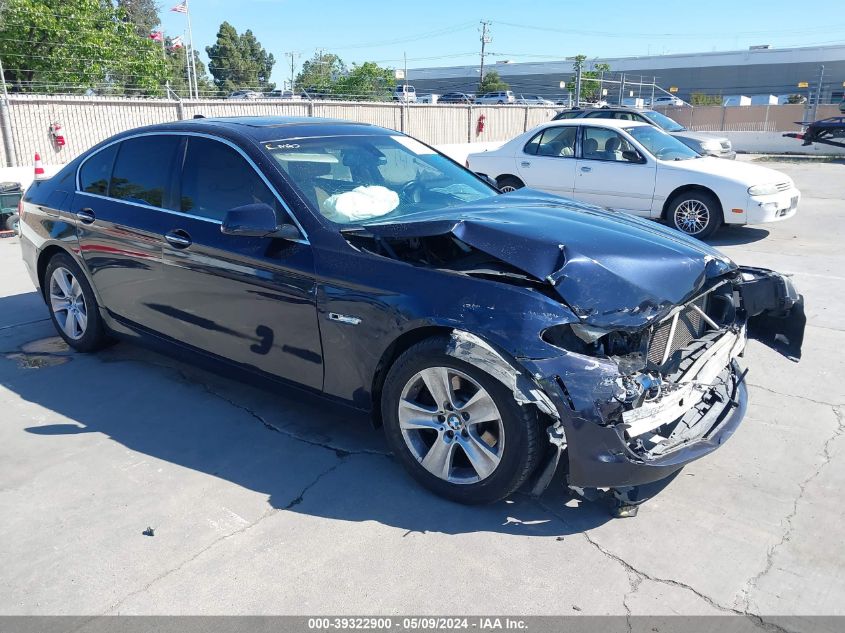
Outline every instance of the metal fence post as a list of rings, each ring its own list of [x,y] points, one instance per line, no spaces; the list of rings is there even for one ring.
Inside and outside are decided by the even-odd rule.
[[[17,166],[14,139],[11,128],[8,95],[3,66],[0,59],[0,81],[2,81],[2,98],[0,101],[0,127],[2,127],[2,133],[4,149],[6,161],[6,166],[11,167]]]
[[[524,119],[523,132],[527,131],[528,129],[529,113],[529,107],[527,104],[526,106],[524,106],[525,110],[524,115]]]
[[[473,107],[469,103],[467,113],[468,111],[467,124],[467,142],[470,143],[472,142],[472,124],[473,112],[472,114]]]

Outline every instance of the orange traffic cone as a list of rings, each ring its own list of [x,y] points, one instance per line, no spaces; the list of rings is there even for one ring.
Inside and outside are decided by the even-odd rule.
[[[34,157],[34,179],[41,179],[45,177],[45,171],[43,167],[40,155],[37,151]]]

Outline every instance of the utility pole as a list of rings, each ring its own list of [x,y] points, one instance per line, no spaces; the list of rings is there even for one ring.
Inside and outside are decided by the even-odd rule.
[[[295,70],[295,61],[301,54],[296,51],[291,51],[289,52],[284,52],[285,56],[290,58],[290,89],[293,93],[294,90]]]
[[[481,34],[480,73],[478,93],[481,93],[482,86],[484,78],[484,72],[485,52],[486,44],[490,43],[492,39],[491,35],[489,33],[490,21],[482,20],[481,23]]]

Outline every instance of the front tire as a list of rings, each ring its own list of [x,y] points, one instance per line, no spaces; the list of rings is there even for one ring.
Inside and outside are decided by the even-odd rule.
[[[386,436],[393,452],[417,481],[439,495],[461,503],[471,504],[490,503],[508,496],[520,487],[537,467],[541,454],[541,434],[536,412],[533,408],[518,405],[512,394],[502,383],[483,371],[446,353],[448,338],[436,337],[418,343],[402,354],[390,369],[385,382],[381,404]]]
[[[90,352],[102,348],[110,342],[99,312],[99,307],[92,289],[78,264],[67,254],[61,253],[53,256],[47,265],[42,282],[42,286],[54,325],[58,333],[70,347],[81,352]]]
[[[511,176],[504,176],[497,179],[497,183],[499,190],[503,193],[511,192],[524,187],[524,183],[518,178]]]
[[[690,191],[675,196],[670,202],[667,209],[667,220],[672,227],[686,234],[699,239],[704,239],[712,235],[723,223],[723,216],[721,206],[717,198],[712,194],[701,191]]]

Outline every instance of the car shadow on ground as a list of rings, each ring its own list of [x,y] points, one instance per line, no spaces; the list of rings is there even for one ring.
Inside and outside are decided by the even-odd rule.
[[[387,450],[381,431],[373,429],[367,417],[288,388],[265,391],[192,367],[129,343],[120,343],[97,354],[80,354],[46,345],[53,353],[70,357],[67,362],[34,369],[0,356],[0,384],[38,407],[43,424],[27,424],[22,432],[51,439],[89,434],[103,435],[135,452],[216,477],[267,495],[269,506],[344,521],[375,521],[411,532],[463,533],[482,531],[557,537],[583,532],[611,520],[606,503],[577,501],[567,494],[560,476],[538,501],[522,491],[504,501],[485,506],[464,506],[439,498],[414,482]],[[0,313],[11,298],[1,298]]]
[[[765,238],[769,235],[769,231],[762,228],[731,225],[724,225],[711,237],[703,240],[712,246],[732,246],[748,244],[756,242]]]

